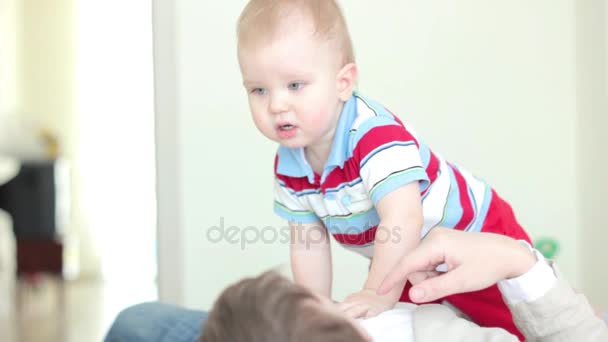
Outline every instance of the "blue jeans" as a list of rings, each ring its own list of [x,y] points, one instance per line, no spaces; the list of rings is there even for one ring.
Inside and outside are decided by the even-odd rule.
[[[150,302],[136,305],[123,310],[117,317],[111,327],[104,341],[109,342],[190,342],[196,341],[200,334],[202,325],[208,316],[206,312],[190,310],[156,302]]]

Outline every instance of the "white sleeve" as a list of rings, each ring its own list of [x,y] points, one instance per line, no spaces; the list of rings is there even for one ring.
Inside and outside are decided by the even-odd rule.
[[[557,277],[552,268],[542,254],[538,251],[534,249],[525,241],[519,241],[526,245],[530,250],[534,252],[537,258],[536,264],[526,273],[516,278],[502,280],[498,282],[498,286],[504,298],[509,305],[515,305],[521,302],[531,302],[547,294],[555,285],[557,281]]]

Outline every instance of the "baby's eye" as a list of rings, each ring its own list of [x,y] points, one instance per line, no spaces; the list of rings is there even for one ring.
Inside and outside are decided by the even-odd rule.
[[[266,92],[267,91],[263,88],[253,88],[250,92],[253,94],[260,95],[264,95]]]
[[[288,87],[291,90],[297,90],[301,89],[304,85],[304,83],[300,82],[293,82],[289,84]]]

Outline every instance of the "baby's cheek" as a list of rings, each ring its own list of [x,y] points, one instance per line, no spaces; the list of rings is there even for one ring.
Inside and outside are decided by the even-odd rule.
[[[259,115],[255,113],[252,113],[252,116],[254,123],[258,130],[264,133],[268,133],[269,129],[269,125],[266,118],[262,115]]]
[[[319,108],[310,115],[311,120],[315,125],[324,126],[330,123],[330,113],[324,108]]]

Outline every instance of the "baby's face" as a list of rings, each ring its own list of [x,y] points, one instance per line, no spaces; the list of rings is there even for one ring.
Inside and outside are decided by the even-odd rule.
[[[312,25],[301,18],[292,16],[285,19],[274,38],[265,42],[239,48],[239,62],[252,116],[256,126],[266,137],[288,147],[305,147],[331,140],[339,117],[342,102],[339,97],[337,78],[339,70],[339,57],[334,45],[314,35]]]

